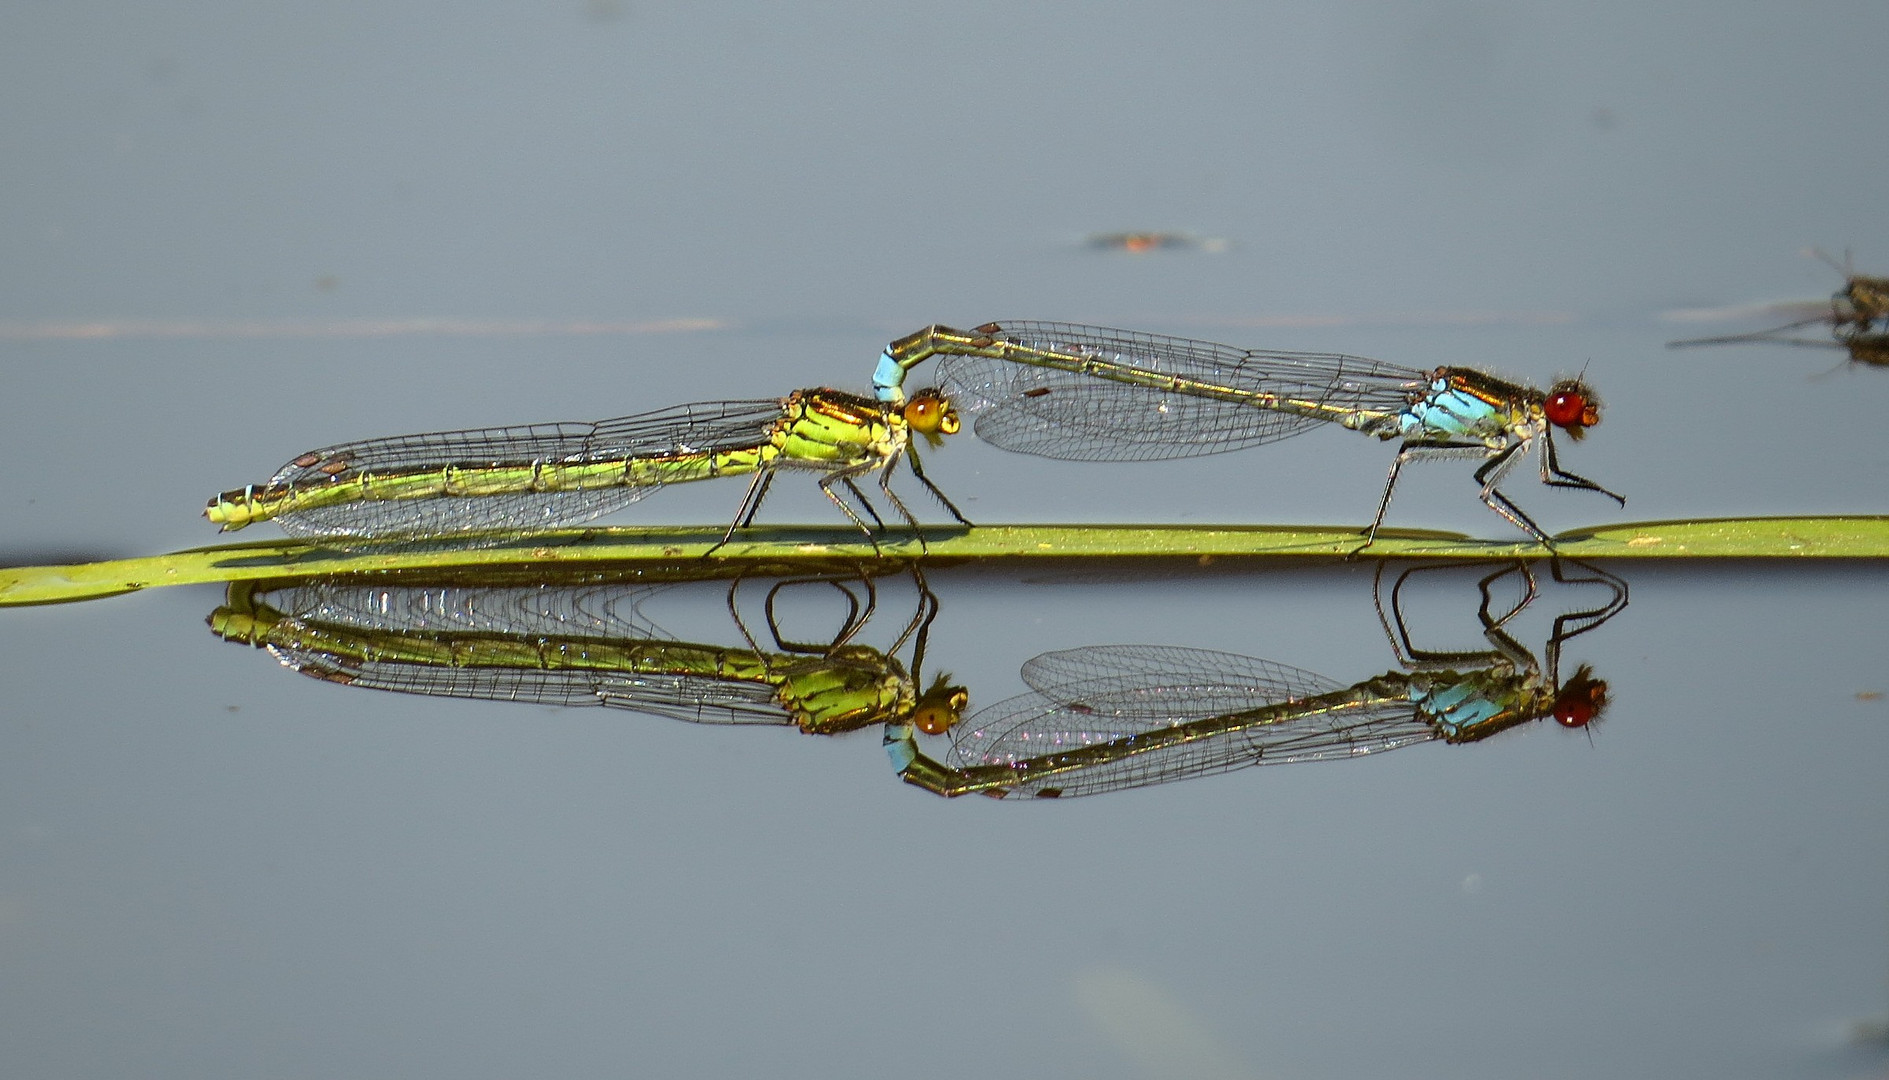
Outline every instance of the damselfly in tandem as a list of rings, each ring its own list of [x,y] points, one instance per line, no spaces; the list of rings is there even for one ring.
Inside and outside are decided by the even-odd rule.
[[[895,341],[882,355],[873,381],[880,400],[894,406],[904,401],[903,380],[912,366],[939,356],[938,383],[957,407],[974,415],[977,435],[1003,448],[1052,458],[1102,461],[1159,460],[1208,455],[1281,440],[1327,423],[1401,443],[1365,541],[1368,547],[1382,524],[1404,463],[1449,455],[1480,457],[1484,462],[1474,473],[1484,504],[1550,549],[1551,538],[1497,487],[1509,471],[1538,446],[1543,484],[1599,492],[1624,505],[1624,498],[1559,466],[1554,429],[1578,440],[1600,420],[1600,402],[1580,379],[1560,380],[1545,393],[1466,368],[1414,369],[1348,355],[1252,350],[1168,336],[1053,322],[987,323],[967,332],[937,325]]]
[[[926,637],[938,603],[914,568],[918,599],[914,614],[889,647],[879,648],[856,641],[876,610],[878,590],[867,573],[828,572],[774,578],[762,605],[770,641],[756,640],[741,611],[742,576],[726,582],[726,608],[740,634],[739,643],[680,641],[655,624],[642,607],[676,584],[713,579],[684,566],[673,583],[544,581],[519,585],[347,579],[231,584],[225,602],[208,619],[213,632],[228,641],[267,649],[286,666],[324,682],[418,695],[569,706],[602,706],[702,723],[793,726],[808,734],[834,735],[893,721],[936,735],[957,721],[966,693],[940,676],[928,688],[920,684]],[[850,608],[833,634],[808,643],[783,632],[777,609],[784,601],[803,599],[804,587],[835,588]],[[909,665],[898,653],[911,643]],[[727,566],[696,561],[693,567]]]
[[[785,469],[816,472],[821,491],[877,546],[874,532],[835,487],[844,487],[883,532],[884,523],[854,481],[876,473],[885,499],[916,532],[918,521],[890,487],[891,472],[903,455],[920,482],[962,523],[964,517],[924,474],[913,435],[932,443],[959,430],[952,403],[935,391],[923,391],[895,406],[833,389],[808,389],[774,400],[703,402],[593,423],[550,423],[370,439],[307,452],[286,464],[266,483],[227,491],[210,500],[204,515],[227,532],[270,519],[294,536],[404,540],[472,536],[519,536],[587,522],[634,502],[666,485],[736,475],[752,476],[746,497],[723,542],[751,522],[776,473]]]
[[[1347,686],[1317,674],[1266,660],[1201,649],[1146,645],[1095,646],[1042,654],[1024,664],[1021,676],[1031,692],[986,707],[951,727],[952,752],[944,763],[923,754],[908,723],[888,723],[884,741],[895,771],[907,782],[947,797],[975,793],[1002,798],[1060,798],[1148,786],[1256,765],[1349,759],[1425,742],[1473,743],[1550,716],[1563,728],[1586,728],[1607,705],[1607,684],[1583,664],[1564,682],[1559,675],[1560,651],[1566,640],[1600,626],[1627,605],[1626,582],[1580,563],[1593,576],[1567,576],[1558,559],[1551,565],[1556,581],[1601,585],[1612,593],[1606,604],[1557,616],[1545,650],[1545,665],[1504,629],[1537,595],[1537,582],[1525,563],[1510,564],[1481,579],[1481,618],[1489,650],[1438,653],[1413,647],[1400,606],[1403,585],[1424,566],[1404,571],[1379,609],[1403,667]],[[1492,614],[1491,583],[1512,573],[1524,579],[1525,596],[1502,615]]]

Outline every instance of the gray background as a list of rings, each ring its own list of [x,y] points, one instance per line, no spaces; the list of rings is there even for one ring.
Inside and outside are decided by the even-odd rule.
[[[692,5],[598,1],[586,4],[13,4],[0,17],[0,492],[8,562],[145,554],[212,541],[201,504],[313,445],[402,431],[603,415],[822,384],[863,388],[884,341],[934,321],[1061,318],[1425,364],[1464,363],[1539,383],[1583,369],[1607,399],[1605,423],[1563,461],[1631,499],[1511,487],[1545,527],[1728,514],[1884,512],[1883,376],[1804,349],[1663,350],[1667,337],[1761,326],[1662,323],[1664,310],[1824,296],[1841,283],[1808,245],[1889,272],[1877,114],[1889,13],[1880,4],[962,5]],[[1880,1076],[1885,1059],[1852,1028],[1889,1011],[1884,702],[1880,568],[1633,568],[1634,607],[1571,651],[1611,681],[1618,704],[1592,741],[1551,730],[1334,766],[1271,769],[1056,806],[939,801],[890,780],[874,736],[837,740],[364,693],[303,681],[201,629],[216,590],[176,590],[0,617],[0,1059],[15,1076],[1250,1076]],[[1016,692],[1024,658],[1080,644],[1152,640],[1265,656],[1352,682],[1390,667],[1365,568],[1097,582],[1061,572],[944,574],[932,657],[989,702]],[[1079,465],[1011,456],[965,437],[929,457],[931,475],[978,521],[1355,522],[1369,516],[1388,457],[1382,445],[1325,430],[1264,450],[1154,466]],[[1391,520],[1506,538],[1457,465],[1413,471]],[[1125,256],[1083,248],[1085,233],[1172,228],[1229,240],[1230,250]],[[622,521],[722,521],[740,492],[705,484],[642,503]],[[831,519],[811,485],[775,485],[774,521]]]

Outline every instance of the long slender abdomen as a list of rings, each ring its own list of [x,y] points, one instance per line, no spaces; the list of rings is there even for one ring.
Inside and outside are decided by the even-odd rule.
[[[737,450],[584,461],[444,465],[425,469],[353,471],[343,463],[328,479],[246,487],[221,493],[206,506],[205,517],[230,532],[250,524],[307,511],[359,503],[433,499],[469,499],[510,494],[590,491],[620,487],[651,488],[664,484],[750,473],[775,452],[771,444]]]

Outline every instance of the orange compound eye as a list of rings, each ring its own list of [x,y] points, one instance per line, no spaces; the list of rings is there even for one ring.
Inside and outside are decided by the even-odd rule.
[[[903,412],[906,422],[914,432],[927,435],[949,435],[957,433],[960,429],[959,417],[951,403],[937,390],[921,390],[906,403]]]
[[[912,722],[921,731],[931,736],[946,733],[960,720],[968,702],[968,693],[961,687],[937,686],[923,696],[913,711]]]

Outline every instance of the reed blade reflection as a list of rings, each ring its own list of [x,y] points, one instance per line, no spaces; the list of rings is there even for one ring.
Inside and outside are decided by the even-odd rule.
[[[1005,449],[1053,458],[1096,461],[1165,460],[1214,454],[1285,439],[1326,423],[1399,443],[1373,522],[1363,532],[1368,547],[1384,520],[1401,468],[1408,462],[1449,457],[1481,458],[1473,477],[1488,508],[1552,551],[1552,539],[1498,487],[1512,469],[1537,451],[1543,484],[1599,492],[1624,505],[1624,498],[1559,467],[1555,429],[1577,440],[1600,421],[1600,401],[1581,379],[1559,380],[1547,393],[1461,366],[1422,370],[1346,355],[1245,349],[1169,336],[1063,323],[1014,321],[982,324],[969,332],[936,325],[894,341],[882,354],[873,379],[878,397],[889,404],[901,403],[906,372],[929,358],[939,357],[939,385],[956,406],[975,415],[978,436]]]
[[[850,495],[882,532],[885,525],[855,481],[876,474],[882,495],[915,532],[919,522],[890,487],[891,471],[903,456],[920,482],[961,522],[963,517],[923,473],[913,435],[936,443],[959,428],[951,404],[934,392],[921,392],[897,407],[837,390],[811,388],[774,400],[702,402],[594,423],[549,423],[369,439],[310,451],[286,463],[268,482],[223,492],[208,502],[203,514],[227,532],[269,519],[294,536],[403,540],[486,535],[508,538],[587,522],[628,505],[669,484],[733,476],[751,476],[747,495],[726,536],[751,523],[776,473],[784,469],[816,473],[820,489],[877,547],[874,531],[837,488]]]
[[[1611,594],[1606,604],[1557,616],[1541,662],[1505,629],[1538,595],[1538,582],[1526,563],[1508,564],[1481,578],[1479,615],[1488,649],[1469,652],[1426,651],[1412,644],[1403,608],[1402,589],[1416,575],[1442,567],[1413,567],[1401,573],[1387,594],[1378,589],[1378,611],[1403,668],[1348,685],[1271,661],[1200,649],[1144,645],[1100,646],[1042,654],[1023,666],[1030,692],[985,708],[954,727],[949,761],[941,764],[920,752],[907,726],[889,723],[885,741],[895,769],[904,780],[947,797],[975,793],[1004,798],[1070,797],[1151,785],[1262,764],[1353,758],[1422,742],[1472,743],[1549,716],[1566,728],[1586,727],[1605,708],[1607,687],[1584,665],[1564,682],[1558,673],[1563,643],[1604,623],[1628,604],[1626,582],[1595,567],[1579,564],[1586,576],[1568,576],[1566,562],[1551,564],[1555,581],[1599,585]],[[1511,574],[1526,584],[1520,601],[1498,614],[1491,586]]]
[[[740,644],[677,641],[642,613],[644,605],[671,585],[610,582],[567,584],[389,584],[358,579],[315,581],[283,586],[237,583],[209,621],[213,632],[229,641],[265,648],[289,668],[326,682],[413,694],[573,706],[607,706],[699,723],[792,725],[809,734],[837,734],[887,722],[905,723],[927,732],[944,731],[964,708],[964,691],[938,678],[929,688],[919,685],[925,643],[938,603],[915,567],[916,609],[888,649],[857,641],[877,610],[878,589],[871,575],[854,570],[756,580],[712,571],[717,564],[692,563],[699,573],[678,575],[680,581],[727,579],[725,603]],[[836,591],[846,609],[832,635],[811,642],[797,640],[783,629],[780,607],[801,588]],[[768,644],[762,645],[748,627],[743,592],[758,593]],[[898,656],[909,644],[910,666]]]

